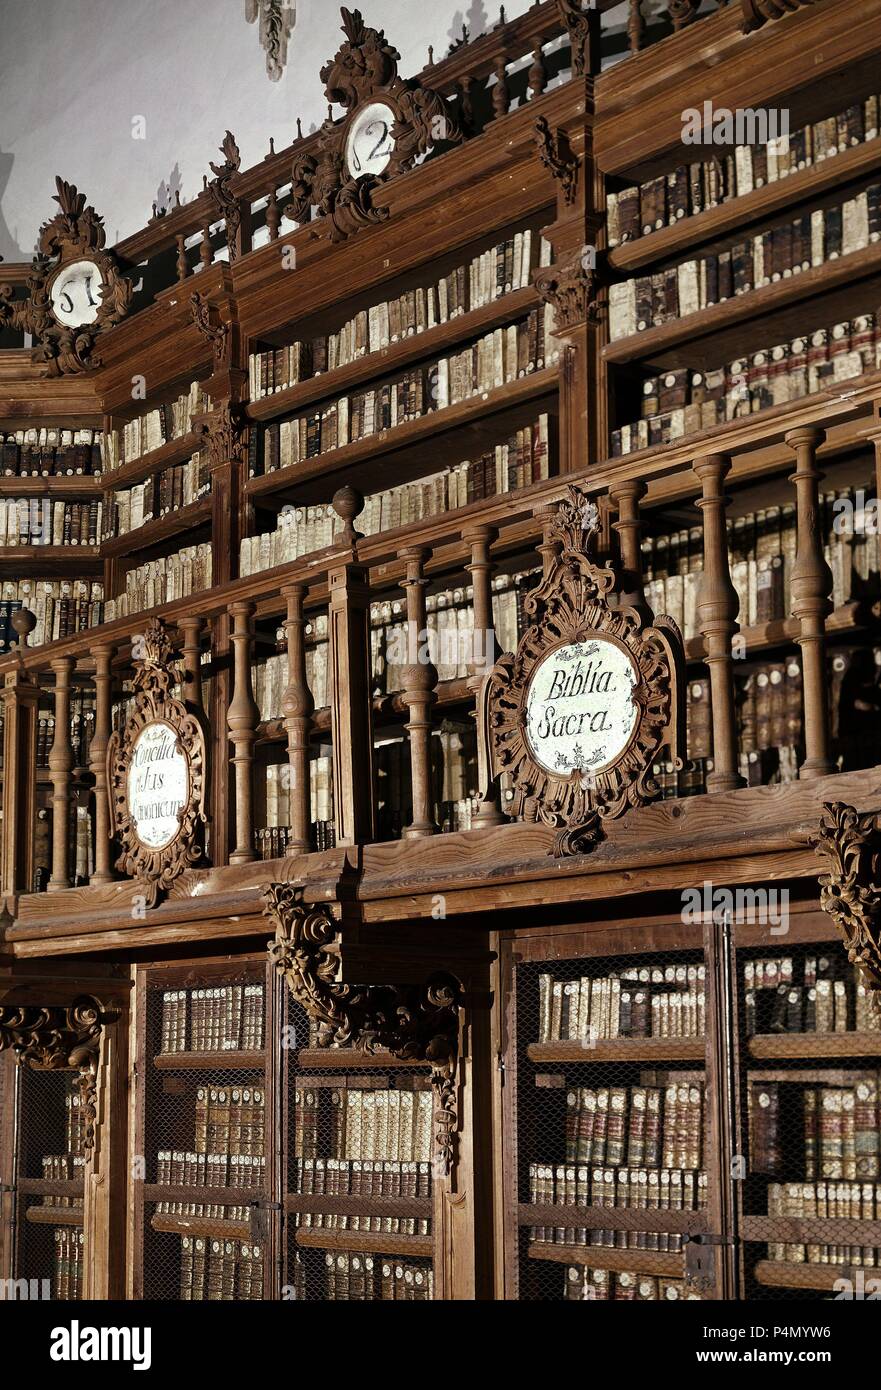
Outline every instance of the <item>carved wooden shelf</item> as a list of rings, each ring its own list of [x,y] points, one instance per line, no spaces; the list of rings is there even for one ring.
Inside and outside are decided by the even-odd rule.
[[[592,1046],[576,1040],[529,1044],[526,1052],[532,1062],[569,1062],[578,1063],[609,1062],[655,1062],[689,1060],[704,1060],[706,1053],[705,1038],[618,1038],[598,1042]]]
[[[106,540],[101,544],[100,551],[103,558],[112,558],[128,554],[140,553],[148,548],[208,522],[211,518],[212,508],[211,496],[206,496],[184,507],[173,510],[126,533]]]
[[[866,1220],[843,1218],[789,1218],[774,1216],[743,1216],[741,1220],[741,1232],[744,1240],[766,1241],[781,1243],[814,1243],[852,1245],[881,1245],[881,1220]]]
[[[527,286],[485,306],[454,318],[421,333],[411,335],[341,367],[320,374],[251,402],[247,409],[248,418],[265,421],[301,410],[311,403],[332,395],[342,394],[359,385],[387,375],[436,352],[442,355],[467,338],[491,331],[530,311],[540,303],[534,286]]]
[[[230,1051],[164,1053],[154,1055],[154,1064],[158,1069],[167,1071],[203,1069],[220,1070],[226,1069],[263,1071],[265,1064],[265,1053],[260,1051],[228,1050]]]
[[[573,1264],[605,1269],[615,1272],[629,1272],[678,1278],[684,1277],[684,1254],[680,1253],[639,1250],[625,1250],[612,1247],[591,1245],[568,1245],[536,1241],[529,1244],[528,1251],[530,1259],[569,1265]]]
[[[323,1048],[311,1047],[301,1049],[298,1054],[298,1067],[301,1075],[311,1067],[323,1070],[330,1068],[348,1070],[375,1068],[427,1070],[431,1064],[425,1061],[397,1058],[390,1053],[381,1051],[376,1053],[368,1054],[352,1048]]]
[[[753,1279],[762,1286],[782,1288],[824,1290],[831,1289],[837,1280],[844,1278],[853,1281],[854,1270],[852,1266],[781,1261],[761,1260],[754,1266],[752,1273]],[[869,1277],[875,1272],[870,1270]]]
[[[80,498],[87,499],[101,495],[100,475],[67,475],[41,476],[0,476],[0,497],[51,497],[59,499],[66,498],[73,499]]]
[[[339,1231],[326,1229],[300,1228],[296,1234],[297,1244],[303,1248],[359,1252],[429,1258],[433,1256],[433,1240],[431,1236],[401,1235],[379,1232],[356,1232],[345,1230]]]
[[[49,1195],[78,1197],[82,1198],[84,1194],[84,1179],[34,1179],[20,1178],[17,1184],[18,1191],[22,1195]]]
[[[72,578],[77,577],[100,576],[102,572],[100,552],[97,546],[27,546],[0,547],[0,576],[18,577],[23,576]]]
[[[871,173],[881,164],[881,141],[877,138],[849,149],[840,154],[696,215],[684,218],[670,226],[614,247],[609,254],[609,263],[617,272],[630,273],[652,262],[693,252],[699,245],[721,237],[730,231],[739,233],[747,226],[783,209],[790,211],[799,203],[846,182]]]
[[[762,1034],[751,1037],[748,1041],[749,1056],[758,1059],[824,1057],[881,1057],[881,1032],[849,1033]]]
[[[162,1233],[173,1233],[210,1238],[248,1240],[252,1239],[250,1223],[216,1218],[205,1218],[164,1214],[151,1216],[150,1225],[154,1231]]]
[[[440,458],[435,456],[442,435],[555,391],[559,381],[559,368],[555,365],[528,374],[493,390],[476,394],[464,400],[327,452],[249,479],[245,486],[246,493],[255,498],[314,479],[319,476],[324,477],[387,455],[396,455],[395,464],[423,459],[426,440],[432,440],[432,472],[442,465]]]
[[[102,490],[122,488],[143,480],[155,473],[190,458],[202,445],[202,435],[194,430],[176,438],[145,454],[101,475]]]
[[[751,325],[772,312],[881,272],[881,242],[763,287],[745,293],[691,314],[681,316],[667,323],[612,341],[603,348],[602,355],[607,362],[622,363],[647,358],[671,348],[712,334],[748,320]]]
[[[29,1206],[25,1212],[25,1218],[30,1223],[42,1225],[62,1226],[82,1226],[84,1213],[82,1208],[77,1209],[40,1206]]]
[[[296,1213],[320,1213],[340,1215],[356,1215],[427,1219],[432,1216],[432,1198],[374,1197],[350,1195],[289,1194],[285,1200],[285,1210]]]
[[[646,1209],[642,1210],[570,1205],[520,1204],[517,1210],[517,1224],[521,1226],[548,1226],[594,1230],[619,1230],[690,1235],[704,1233],[709,1229],[707,1213],[703,1212]]]

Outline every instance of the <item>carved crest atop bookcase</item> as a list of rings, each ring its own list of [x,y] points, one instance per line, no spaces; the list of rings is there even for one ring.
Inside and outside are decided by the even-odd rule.
[[[106,250],[103,220],[75,186],[58,177],[56,198],[60,211],[42,226],[24,300],[13,302],[9,286],[0,286],[0,328],[9,324],[33,337],[35,358],[46,364],[48,376],[78,373],[100,366],[101,360],[94,351],[96,341],[102,332],[124,318],[130,306],[133,282],[121,272],[115,256]]]
[[[199,861],[202,855],[201,828],[205,821],[205,735],[199,721],[171,691],[177,677],[173,669],[170,640],[162,622],[153,618],[142,636],[134,639],[134,708],[121,735],[115,731],[108,745],[107,762],[112,831],[118,836],[123,850],[116,866],[140,885],[148,906],[155,906],[160,894],[184,871]]]
[[[345,117],[335,121],[329,114],[320,131],[317,157],[310,154],[295,159],[292,169],[292,200],[284,213],[297,222],[307,221],[312,206],[326,219],[330,240],[343,241],[364,226],[384,220],[389,211],[375,203],[374,194],[388,180],[410,168],[437,143],[462,141],[462,134],[444,97],[415,79],[405,80],[398,75],[399,52],[386,40],[384,33],[364,24],[360,11],[341,8],[345,41],[333,59],[320,70],[327,102],[345,107]]]
[[[502,656],[483,683],[479,716],[486,765],[491,782],[507,775],[515,791],[507,812],[529,821],[541,821],[557,830],[553,850],[556,857],[589,851],[602,836],[602,822],[652,798],[658,790],[651,771],[666,746],[668,760],[681,765],[685,681],[682,637],[674,622],[666,617],[647,627],[636,608],[616,605],[616,574],[610,563],[602,567],[593,559],[599,520],[596,506],[579,489],[571,487],[552,524],[549,542],[558,548],[545,579],[524,601],[529,624],[515,653]]]

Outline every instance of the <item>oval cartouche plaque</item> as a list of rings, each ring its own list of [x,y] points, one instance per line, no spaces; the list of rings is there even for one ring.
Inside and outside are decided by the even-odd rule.
[[[188,761],[178,744],[176,731],[169,723],[158,721],[146,725],[138,735],[133,745],[128,774],[128,795],[129,813],[138,839],[150,849],[163,849],[173,841],[180,828],[179,813],[186,803],[189,790]]]
[[[623,647],[599,634],[584,641],[555,648],[539,663],[533,674],[526,701],[526,739],[535,761],[548,773],[564,779],[577,770],[595,775],[613,765],[626,749],[636,728],[639,710],[631,695],[639,677],[636,665]]]

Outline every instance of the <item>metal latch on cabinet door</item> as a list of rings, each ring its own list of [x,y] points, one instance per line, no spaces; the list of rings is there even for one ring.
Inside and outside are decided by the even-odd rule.
[[[250,1233],[252,1241],[264,1241],[268,1239],[270,1231],[270,1223],[269,1212],[282,1210],[282,1204],[268,1199],[254,1199],[250,1205]]]
[[[708,1233],[689,1237],[685,1245],[685,1266],[686,1284],[695,1290],[706,1291],[714,1287],[716,1278],[715,1247],[734,1243],[724,1237]]]

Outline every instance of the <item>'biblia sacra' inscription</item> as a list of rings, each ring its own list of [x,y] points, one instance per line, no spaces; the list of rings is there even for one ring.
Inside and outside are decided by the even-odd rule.
[[[639,673],[626,649],[601,636],[552,650],[536,668],[531,681],[526,704],[526,735],[534,757],[546,771],[563,778],[578,770],[588,773],[601,771],[617,760],[629,744],[639,713],[631,695]]]
[[[177,732],[165,722],[156,722],[146,726],[139,735],[133,747],[128,779],[129,812],[137,834],[142,843],[152,848],[162,848],[174,838],[179,828],[179,812],[186,802],[188,789],[187,759],[177,745]]]

